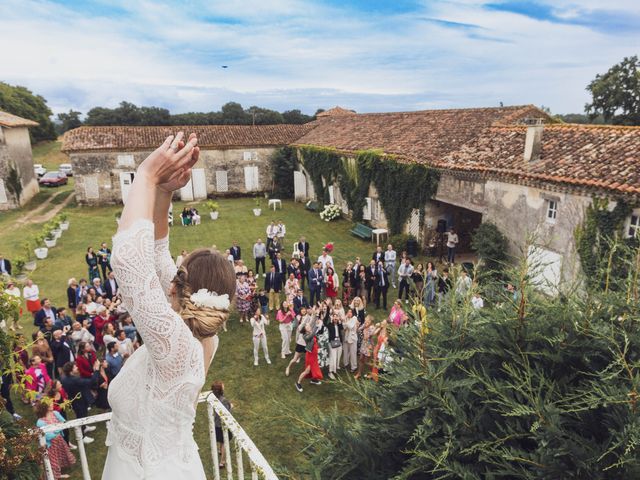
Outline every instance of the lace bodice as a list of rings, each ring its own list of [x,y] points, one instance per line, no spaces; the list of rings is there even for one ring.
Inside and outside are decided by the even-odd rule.
[[[197,454],[192,432],[197,397],[204,383],[205,377],[202,346],[193,336],[181,318],[170,306],[167,296],[170,283],[177,271],[168,251],[168,239],[154,241],[154,226],[149,220],[138,220],[129,228],[114,236],[111,264],[119,284],[123,304],[132,317],[144,343],[128,360],[109,388],[109,400],[113,413],[106,445],[118,444],[118,451],[137,466],[134,478],[149,477],[150,472],[168,459],[172,461],[190,461],[192,455]]]

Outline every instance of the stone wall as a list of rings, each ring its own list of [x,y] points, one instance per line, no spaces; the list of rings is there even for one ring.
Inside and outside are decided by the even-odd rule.
[[[1,132],[0,139],[0,178],[4,180],[4,187],[6,195],[8,201],[0,203],[0,210],[4,210],[17,207],[16,199],[8,190],[6,186],[6,179],[9,173],[11,163],[15,165],[21,177],[23,189],[21,197],[21,204],[25,204],[39,191],[37,178],[34,171],[31,144],[28,129],[27,127],[6,128],[0,127]]]
[[[276,147],[247,147],[238,149],[215,150],[202,149],[200,159],[193,169],[204,169],[207,196],[227,196],[270,191],[272,186],[272,171],[270,158]],[[149,155],[150,151],[137,151],[135,152],[85,152],[68,154],[74,169],[76,198],[79,203],[88,204],[122,204],[121,173],[134,172],[139,164]],[[257,189],[248,192],[245,182],[245,167],[258,167]],[[226,172],[227,188],[219,190],[216,172]],[[176,198],[181,198],[177,193]]]

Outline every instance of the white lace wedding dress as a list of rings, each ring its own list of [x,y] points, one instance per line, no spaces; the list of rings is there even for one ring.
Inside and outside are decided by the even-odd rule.
[[[128,360],[109,388],[108,399],[113,412],[112,420],[108,425],[107,445],[109,449],[102,480],[150,479],[155,480],[185,479],[197,480],[206,478],[192,431],[196,410],[197,399],[205,380],[202,346],[171,306],[166,295],[177,270],[168,251],[168,239],[154,241],[154,224],[146,220],[138,220],[129,228],[114,236],[111,264],[116,275],[125,308],[131,315],[145,343]]]

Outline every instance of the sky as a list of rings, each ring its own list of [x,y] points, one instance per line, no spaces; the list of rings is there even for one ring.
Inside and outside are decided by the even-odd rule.
[[[124,99],[138,105],[167,107],[172,113],[219,110],[228,100],[282,111],[297,108],[309,114],[338,105],[361,112],[404,111],[429,109],[531,104],[544,105],[556,113],[582,112],[590,97],[585,88],[593,78],[627,56],[640,54],[640,0],[317,0],[174,0],[0,0],[0,30],[4,48],[0,56],[0,81],[22,85],[45,97],[54,113],[75,109],[85,113],[94,106],[114,107]]]

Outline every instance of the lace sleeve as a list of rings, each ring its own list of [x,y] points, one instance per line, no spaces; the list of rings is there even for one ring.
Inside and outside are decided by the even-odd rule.
[[[193,346],[193,336],[181,318],[170,306],[160,284],[160,280],[154,268],[154,235],[153,222],[146,220],[138,220],[127,229],[113,236],[113,251],[111,264],[119,283],[123,305],[131,315],[157,368],[160,379],[164,381],[170,381],[182,375]]]
[[[175,277],[177,270],[176,266],[169,252],[169,236],[156,240],[154,244],[154,264],[156,272],[160,281],[161,287],[168,299],[169,297],[169,290],[171,282]]]

